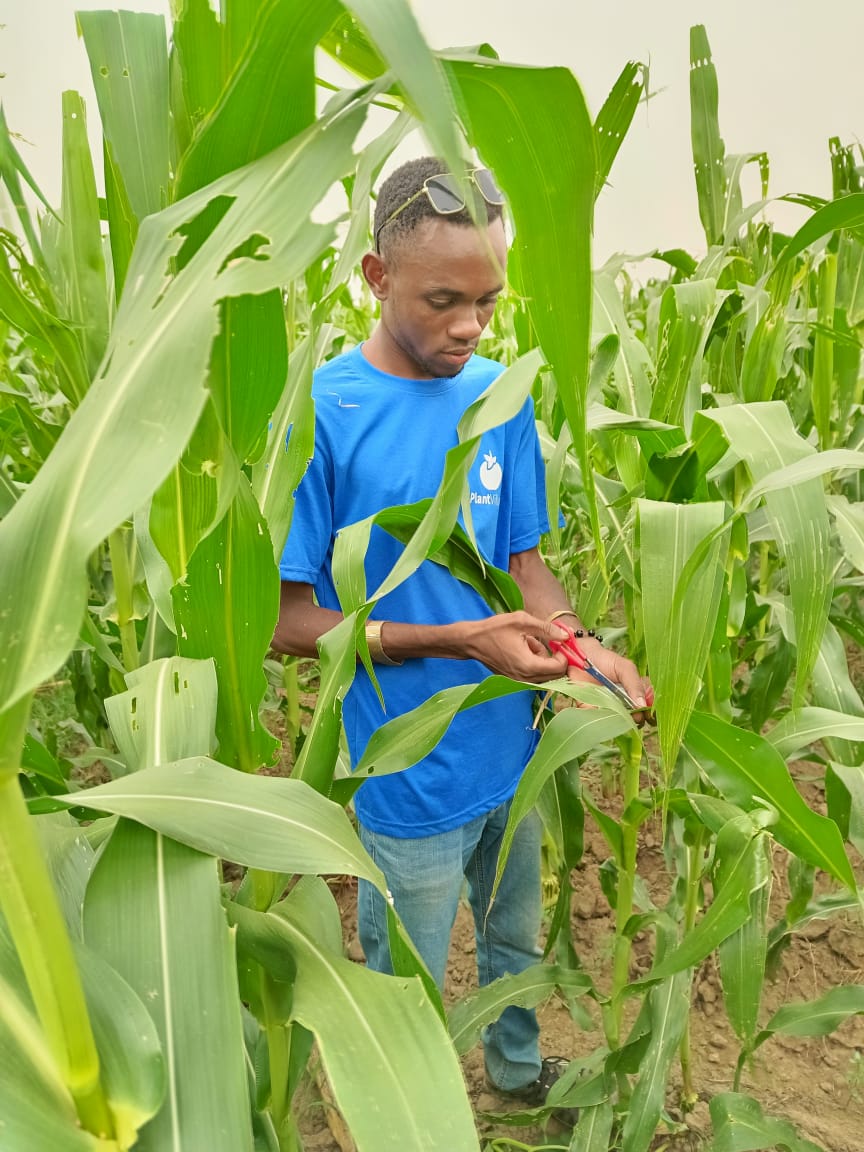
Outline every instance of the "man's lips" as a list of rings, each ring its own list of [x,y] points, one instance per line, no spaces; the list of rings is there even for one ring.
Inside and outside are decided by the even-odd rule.
[[[445,350],[442,354],[449,358],[456,359],[467,360],[474,353],[475,349],[473,346],[469,348],[455,349]]]

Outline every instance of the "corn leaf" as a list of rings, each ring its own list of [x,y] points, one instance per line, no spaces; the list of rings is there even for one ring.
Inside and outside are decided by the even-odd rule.
[[[623,411],[633,416],[648,417],[652,403],[652,383],[655,373],[649,352],[630,327],[613,277],[602,270],[594,276],[594,315],[595,333],[615,333],[619,340],[619,355],[615,367],[614,379]]]
[[[0,711],[52,674],[76,641],[86,598],[86,559],[112,529],[138,507],[161,482],[187,442],[206,400],[204,381],[209,347],[218,323],[217,302],[226,296],[266,290],[295,276],[332,236],[330,228],[311,224],[307,216],[331,181],[353,165],[351,147],[363,110],[353,109],[331,121],[323,120],[303,136],[142,224],[129,282],[135,289],[124,295],[103,368],[27,493],[0,523]],[[180,245],[178,230],[221,195],[231,204],[213,232],[178,275],[166,283],[168,264]],[[237,259],[223,268],[226,259],[253,235],[272,235],[267,260]],[[15,622],[27,619],[26,634]],[[142,420],[149,432],[141,436]]]
[[[520,823],[533,809],[545,783],[558,767],[583,755],[599,745],[635,727],[628,713],[595,706],[589,709],[566,708],[557,713],[546,727],[538,745],[520,780],[513,798],[499,853],[492,895],[493,900],[500,883],[515,833]]]
[[[782,267],[824,236],[840,229],[854,229],[864,227],[864,192],[855,192],[828,203],[816,210],[810,218],[791,238],[781,251],[771,275],[777,276]]]
[[[828,872],[851,889],[855,889],[854,875],[845,853],[838,829],[834,822],[812,811],[800,796],[780,755],[760,736],[733,726],[718,718],[697,711],[691,718],[686,735],[686,747],[703,771],[726,799],[748,812],[767,806],[776,812],[777,819],[771,826],[771,834],[792,853]]]
[[[63,270],[63,286],[56,294],[62,302],[64,319],[75,325],[81,343],[89,380],[95,374],[104,353],[108,334],[108,300],[98,198],[86,126],[86,111],[84,102],[76,92],[68,91],[63,93],[63,153],[61,213],[63,224],[60,234],[59,253]]]
[[[476,1152],[479,1146],[460,1068],[442,1023],[418,980],[386,976],[356,965],[322,945],[316,908],[327,894],[317,882],[297,886],[276,913],[258,913],[230,904],[229,917],[237,926],[241,945],[275,977],[293,982],[291,1017],[314,1034],[339,1109],[350,1127],[358,1152],[403,1152],[408,1148],[447,1152]]]
[[[864,503],[851,503],[842,495],[828,495],[827,501],[846,559],[860,572],[864,573]]]
[[[165,1058],[166,1096],[160,1111],[142,1130],[135,1147],[143,1152],[163,1152],[167,1147],[180,1152],[205,1146],[219,1152],[253,1152],[233,943],[222,912],[216,860],[124,819],[117,825],[96,866],[87,891],[84,910],[85,942],[107,960],[145,1003],[158,1032]],[[217,1060],[201,1060],[202,1051],[219,1055]],[[145,770],[125,779],[137,782],[147,775]],[[201,957],[201,963],[189,963],[192,953]]]
[[[736,1035],[746,1050],[752,1050],[757,1028],[762,991],[764,983],[768,940],[768,927],[767,923],[770,881],[751,892],[749,914],[742,925],[719,945],[718,954],[725,1012]],[[767,840],[760,836],[756,846],[765,856]],[[767,875],[770,871],[770,863],[763,861],[762,866]]]
[[[590,360],[592,281],[590,253],[597,165],[595,135],[582,92],[573,74],[563,68],[530,69],[510,66],[483,59],[477,62],[450,60],[447,67],[456,89],[469,140],[493,168],[507,196],[516,226],[515,246],[521,293],[527,300],[528,311],[546,360],[551,364],[581,470],[600,568],[605,572],[604,548],[593,491],[593,472],[589,464],[586,422]]]
[[[760,1045],[773,1035],[779,1033],[786,1035],[810,1037],[829,1035],[850,1017],[864,1013],[864,988],[856,984],[832,988],[822,996],[813,1001],[785,1004],[771,1017],[759,1035],[756,1045]]]
[[[152,662],[126,675],[127,691],[105,699],[105,708],[112,734],[129,772],[135,772],[166,761],[174,755],[177,759],[211,753],[216,746],[215,731],[217,684],[214,666],[211,660],[195,660],[174,657]]]
[[[715,535],[724,523],[724,506],[717,502],[682,505],[638,500],[643,626],[647,659],[655,692],[655,704],[661,750],[667,775],[671,772],[699,690],[719,608],[728,542],[724,535]],[[686,568],[691,559],[698,556],[704,542],[708,542],[694,571]],[[690,581],[683,592],[678,588],[687,569]]]
[[[792,759],[811,745],[826,738],[845,740],[864,741],[864,717],[850,715],[825,708],[806,707],[787,713],[765,737],[786,761]]]
[[[719,244],[723,241],[724,210],[727,194],[724,142],[720,134],[718,111],[719,100],[717,76],[706,31],[702,24],[690,27],[690,79],[691,139],[700,217],[708,246]]]
[[[770,866],[756,829],[747,816],[742,815],[726,822],[716,839],[717,878],[715,896],[702,918],[684,937],[680,944],[665,955],[646,977],[646,981],[661,980],[685,969],[695,967],[745,923],[751,911],[751,894],[765,887],[770,879]]]
[[[584,972],[555,965],[537,964],[517,974],[502,977],[467,995],[454,1004],[448,1015],[448,1027],[456,1052],[463,1055],[478,1042],[483,1026],[498,1019],[505,1008],[513,1004],[527,1009],[535,1007],[559,989],[565,996],[596,995],[591,978]]]
[[[265,0],[257,6],[256,17],[242,52],[216,102],[201,123],[180,164],[177,179],[178,198],[271,151],[311,125],[315,115],[314,52],[316,44],[336,19],[341,7],[337,0],[323,0],[311,5],[302,0]],[[208,102],[213,98],[194,62],[197,48],[190,44],[182,59],[190,65],[199,101]],[[193,12],[190,18],[199,30],[203,20],[202,14]],[[229,25],[238,21],[237,10],[228,9]]]
[[[279,616],[279,580],[269,534],[246,477],[241,477],[232,507],[211,534],[200,543],[189,563],[186,578],[172,591],[180,654],[193,658],[214,657],[219,688],[216,733],[221,761],[250,773],[271,762],[279,744],[261,724],[259,709],[267,684],[262,666]]]
[[[596,117],[594,128],[596,141],[597,167],[595,182],[597,196],[606,182],[615,159],[632,122],[637,107],[646,89],[648,80],[648,68],[642,64],[630,60],[624,67]]]
[[[121,1147],[131,1147],[139,1129],[157,1113],[163,1101],[166,1087],[165,1066],[158,1031],[143,1002],[130,986],[103,958],[91,949],[79,948],[76,953],[100,1059],[103,1082]]]
[[[571,1139],[570,1148],[571,1152],[609,1152],[611,1133],[614,1116],[611,1102],[605,1101],[592,1107],[580,1109],[579,1119]]]
[[[204,756],[158,765],[86,791],[86,804],[96,810],[124,816],[209,854],[251,867],[280,872],[344,873],[361,876],[380,887],[381,875],[360,845],[343,810],[298,780],[242,774]],[[84,797],[80,792],[59,798],[68,806],[80,805]]]
[[[169,99],[167,39],[164,19],[161,15],[131,12],[85,11],[77,13],[77,21],[86,46],[106,141],[130,205],[139,224],[144,217],[165,207],[169,198]]]
[[[352,683],[356,669],[356,654],[355,637],[359,618],[352,613],[318,640],[320,663],[318,698],[310,727],[294,768],[293,777],[326,796],[330,791],[339,749],[342,707],[342,701]]]
[[[789,1152],[824,1152],[819,1147],[808,1140],[799,1137],[792,1124],[787,1121],[766,1116],[758,1102],[751,1098],[737,1093],[719,1093],[708,1102],[714,1134],[714,1152],[754,1152],[773,1149],[780,1146]]]
[[[649,997],[650,1040],[644,1056],[640,1063],[639,1079],[634,1089],[622,1135],[622,1145],[630,1152],[646,1152],[650,1145],[664,1106],[666,1082],[670,1067],[681,1041],[688,1017],[690,978],[689,973],[682,972],[653,989]]]
[[[798,654],[794,704],[800,705],[815,663],[826,624],[832,591],[830,528],[822,483],[814,477],[790,487],[772,488],[765,491],[765,505],[778,548],[786,564]],[[735,454],[747,464],[755,486],[777,471],[814,455],[814,450],[796,432],[786,405],[780,402],[732,405],[706,414],[721,426]]]

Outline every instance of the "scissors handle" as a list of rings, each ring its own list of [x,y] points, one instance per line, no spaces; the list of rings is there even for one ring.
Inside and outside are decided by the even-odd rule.
[[[639,710],[638,706],[621,686],[611,680],[600,671],[578,645],[573,631],[565,626],[558,624],[568,632],[567,640],[561,641],[551,640],[548,645],[552,651],[564,654],[569,666],[588,672],[595,680],[610,691],[628,710]]]

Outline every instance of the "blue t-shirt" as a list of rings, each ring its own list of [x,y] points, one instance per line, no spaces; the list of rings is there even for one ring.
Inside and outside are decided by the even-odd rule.
[[[315,373],[316,438],[313,457],[298,489],[291,528],[280,566],[281,579],[312,584],[320,606],[341,609],[330,572],[336,532],[385,508],[433,497],[440,483],[446,451],[457,444],[457,425],[464,411],[503,370],[500,364],[474,355],[454,378],[421,381],[392,376],[372,367],[358,347],[327,363]],[[527,691],[474,707],[456,716],[442,740],[427,757],[403,772],[366,780],[354,797],[359,820],[371,830],[395,837],[414,838],[452,830],[510,799],[538,738],[532,726],[532,693]],[[485,560],[506,571],[511,554],[535,547],[547,529],[543,469],[530,398],[515,418],[485,434],[469,474],[471,512],[478,546]],[[400,666],[375,666],[385,703],[384,711],[362,664],[343,705],[343,719],[352,761],[356,765],[372,733],[385,722],[417,706],[442,688],[485,680],[490,671],[476,660],[408,659]],[[477,592],[440,565],[428,561],[376,605],[373,619],[438,624],[489,617],[491,609]],[[374,592],[395,562],[404,546],[375,525],[365,560],[367,588]]]

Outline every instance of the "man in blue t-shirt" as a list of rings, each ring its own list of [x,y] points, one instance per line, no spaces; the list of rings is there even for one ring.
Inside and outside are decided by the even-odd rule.
[[[503,369],[474,353],[503,287],[506,247],[501,195],[486,170],[472,173],[478,212],[487,225],[478,229],[465,207],[460,186],[444,173],[440,160],[428,157],[403,165],[384,182],[376,202],[373,250],[362,259],[363,276],[380,305],[380,322],[367,342],[326,364],[315,373],[316,434],[313,458],[296,494],[292,526],[281,563],[282,605],[274,646],[284,652],[314,657],[318,638],[342,618],[331,569],[334,537],[341,528],[384,509],[434,496],[441,479],[445,453],[456,444],[458,419]],[[436,981],[443,986],[449,941],[463,880],[466,876],[476,929],[480,984],[536,963],[540,918],[540,828],[536,814],[519,824],[493,909],[486,915],[511,797],[537,742],[530,691],[478,706],[458,715],[437,747],[410,770],[365,781],[354,799],[363,843],[384,874],[396,908]],[[579,622],[537,548],[547,529],[542,463],[530,399],[515,418],[485,434],[469,474],[470,508],[478,545],[485,560],[510,572],[522,592],[525,611],[495,615],[476,591],[430,561],[377,604],[366,630],[385,706],[361,665],[342,712],[353,764],[377,727],[451,685],[479,682],[493,672],[537,684],[567,673],[566,659],[546,646],[566,636],[556,620],[578,629]],[[495,1087],[540,1104],[561,1064],[540,1058],[535,1012],[511,1006],[484,1034],[486,1073]],[[358,913],[360,937],[370,968],[390,972],[385,909],[378,891],[361,880]],[[632,663],[586,638],[591,660],[642,705],[649,687]],[[367,587],[376,588],[393,566],[403,546],[376,526],[366,556]]]

